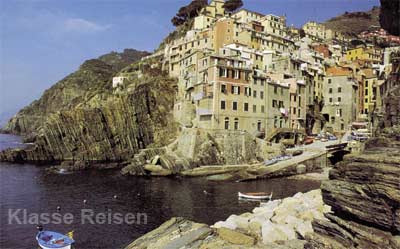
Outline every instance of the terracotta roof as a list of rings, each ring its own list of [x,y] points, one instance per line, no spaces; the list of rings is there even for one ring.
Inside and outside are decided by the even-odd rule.
[[[352,71],[346,68],[342,67],[329,67],[331,68],[327,68],[326,72],[327,76],[347,76],[352,74]]]

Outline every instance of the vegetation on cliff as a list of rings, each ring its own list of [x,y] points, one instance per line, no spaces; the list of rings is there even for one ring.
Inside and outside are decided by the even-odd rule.
[[[380,7],[373,7],[370,11],[364,12],[346,12],[342,15],[332,18],[323,23],[327,28],[336,31],[343,33],[349,36],[355,36],[371,27],[371,26],[375,26],[379,27],[380,25],[379,21]]]
[[[108,54],[99,57],[99,58],[86,61],[80,66],[78,70],[63,79],[44,92],[41,98],[34,101],[28,106],[19,111],[17,115],[10,120],[4,129],[7,132],[27,135],[31,133],[36,133],[49,115],[59,111],[71,109],[84,102],[100,92],[111,92],[111,81],[113,76],[122,68],[138,60],[144,56],[148,55],[148,53],[131,49],[127,49],[120,53],[112,52]]]

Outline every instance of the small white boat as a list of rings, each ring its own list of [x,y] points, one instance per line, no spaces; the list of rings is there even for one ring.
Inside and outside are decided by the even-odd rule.
[[[238,196],[239,198],[250,199],[263,200],[267,199],[271,200],[272,198],[272,193],[268,195],[267,193],[263,192],[244,193],[238,192]]]

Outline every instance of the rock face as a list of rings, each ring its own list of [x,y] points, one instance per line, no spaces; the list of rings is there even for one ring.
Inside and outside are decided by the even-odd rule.
[[[400,248],[400,155],[400,141],[385,139],[379,138],[380,142],[370,141],[366,146],[366,150],[363,154],[355,156],[346,156],[344,161],[336,165],[330,172],[330,180],[323,182],[321,189],[324,202],[332,207],[334,214],[326,215],[327,220],[318,220],[313,223],[313,227],[316,233],[309,239],[315,248]],[[392,138],[400,134],[389,133]]]
[[[382,27],[390,33],[390,34],[395,35],[400,35],[400,25],[398,21],[400,17],[400,1],[396,0],[380,0],[381,4],[381,10],[379,18],[379,21]]]
[[[28,106],[19,111],[17,115],[10,120],[3,130],[3,132],[7,132],[15,134],[26,135],[38,132],[39,127],[43,125],[48,116],[59,111],[70,110],[86,101],[99,93],[111,93],[111,81],[113,76],[124,67],[138,60],[142,57],[150,53],[130,49],[126,49],[121,53],[112,52],[108,54],[101,56],[97,59],[88,60],[81,65],[77,71],[69,75],[44,92],[40,99],[34,101]]]
[[[157,146],[165,145],[175,139],[176,129],[171,112],[173,104],[175,80],[160,76],[143,79],[131,93],[105,95],[105,99],[98,100],[100,96],[95,96],[96,102],[92,107],[78,107],[68,110],[58,112],[50,116],[46,121],[35,140],[35,145],[30,149],[1,152],[0,160],[7,161],[35,161],[35,163],[57,161],[72,161],[77,162],[81,161],[106,162],[121,162],[127,160],[141,149],[150,145]]]

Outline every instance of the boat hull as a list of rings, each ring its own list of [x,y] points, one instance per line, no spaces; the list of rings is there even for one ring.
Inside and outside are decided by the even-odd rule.
[[[57,248],[58,249],[70,249],[73,247],[70,245],[66,246]],[[47,247],[39,244],[40,248],[45,249],[54,249],[54,247]]]
[[[259,200],[263,200],[268,199],[271,197],[268,195],[262,195],[258,196],[254,195],[250,195],[239,192],[238,195],[239,198],[250,199]]]

